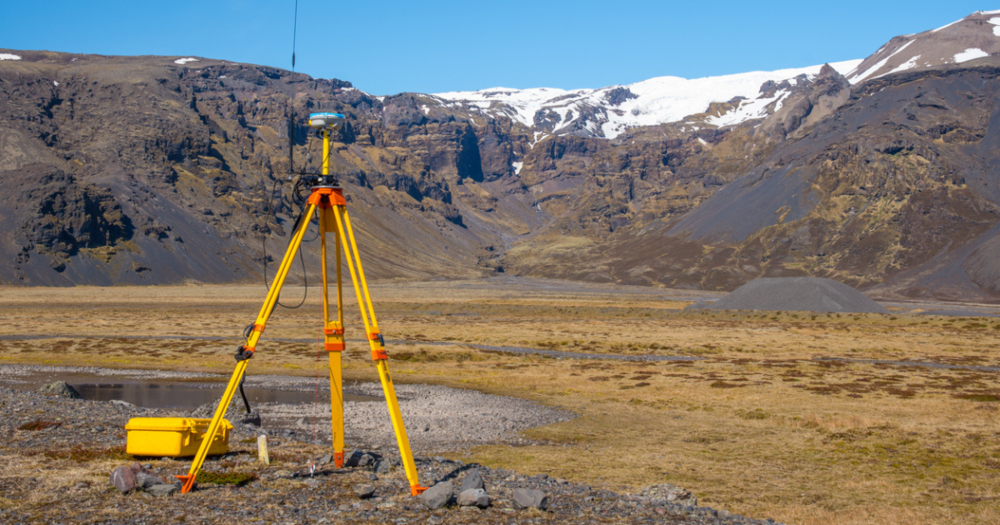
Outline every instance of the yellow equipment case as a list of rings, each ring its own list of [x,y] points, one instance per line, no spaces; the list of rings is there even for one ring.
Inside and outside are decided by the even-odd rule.
[[[192,456],[196,455],[212,419],[182,418],[132,418],[125,427],[127,434],[127,443],[126,452],[131,455],[141,456],[174,457]],[[228,450],[229,434],[233,427],[227,420],[223,419],[208,451],[208,455],[216,455],[225,454]]]

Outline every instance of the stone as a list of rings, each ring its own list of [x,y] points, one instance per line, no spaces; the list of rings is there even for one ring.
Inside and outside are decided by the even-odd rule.
[[[654,500],[664,500],[669,503],[685,506],[697,507],[697,497],[687,490],[675,485],[666,483],[647,486],[640,491],[639,495]]]
[[[368,453],[359,450],[355,450],[349,455],[345,461],[345,466],[350,467],[364,467],[372,465],[375,461],[375,457]]]
[[[127,493],[136,487],[136,476],[128,466],[120,466],[113,470],[110,476],[110,481],[113,486],[123,493]]]
[[[480,508],[485,508],[489,506],[489,497],[483,488],[476,488],[462,491],[458,494],[457,501],[458,505],[465,507],[474,506]]]
[[[70,385],[63,381],[58,381],[39,388],[38,392],[42,394],[74,399],[81,399],[82,397],[77,390]]]
[[[326,465],[332,462],[334,460],[333,459],[332,455],[328,454],[323,456],[316,460],[316,464],[319,465]]]
[[[548,509],[548,500],[547,496],[543,491],[534,489],[519,488],[514,491],[513,498],[513,504],[515,509],[536,508],[542,510]]]
[[[376,474],[386,474],[390,472],[392,468],[391,462],[385,459],[382,459],[376,463],[375,470]]]
[[[452,496],[454,488],[451,481],[446,481],[435,485],[429,488],[417,497],[425,507],[431,510],[436,510],[446,505],[450,500]]]
[[[471,470],[464,478],[461,484],[459,492],[461,493],[473,489],[485,489],[483,478],[479,470]]]
[[[140,472],[135,474],[136,484],[136,488],[147,489],[154,485],[165,484],[164,479],[147,472]]]
[[[376,491],[375,485],[366,484],[364,485],[358,485],[354,486],[354,491],[357,496],[361,499],[367,499],[373,497]]]
[[[146,489],[146,492],[152,495],[157,497],[170,496],[179,490],[177,486],[173,484],[157,484],[150,487]]]
[[[130,470],[135,474],[139,474],[141,472],[145,473],[149,471],[143,465],[138,462],[134,462],[129,465]]]

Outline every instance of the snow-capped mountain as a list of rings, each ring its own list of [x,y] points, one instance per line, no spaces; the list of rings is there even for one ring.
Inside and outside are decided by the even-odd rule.
[[[706,112],[713,102],[732,102],[732,110],[706,117],[702,122],[710,126],[722,127],[764,117],[790,93],[789,89],[763,90],[762,86],[770,81],[780,85],[787,81],[790,87],[816,76],[823,65],[807,67],[765,72],[761,71],[695,79],[665,76],[630,84],[594,89],[565,90],[553,88],[516,89],[494,88],[476,91],[440,93],[432,95],[448,106],[461,106],[490,117],[506,116],[533,129],[537,140],[550,135],[570,134],[614,138],[629,128],[681,121],[686,117]],[[845,73],[856,68],[863,60],[851,60],[829,64],[838,72]]]
[[[1000,10],[978,11],[964,18],[933,30],[893,38],[846,75],[852,84],[899,72],[924,69],[950,64],[958,64],[978,58],[1000,53]]]
[[[629,128],[681,121],[693,115],[705,114],[713,103],[729,103],[727,107],[701,116],[696,124],[711,127],[729,126],[765,117],[780,109],[782,101],[800,82],[814,79],[822,65],[809,67],[691,79],[665,76],[630,84],[593,89],[566,90],[554,88],[516,89],[496,88],[474,91],[439,93],[433,95],[443,106],[460,107],[487,117],[505,116],[533,130],[536,141],[548,136],[567,134],[614,138]],[[1000,11],[980,11],[962,19],[933,30],[893,38],[875,53],[865,59],[830,63],[832,67],[855,84],[893,73],[959,63],[1000,53]],[[765,89],[764,85],[770,81],[780,89]]]

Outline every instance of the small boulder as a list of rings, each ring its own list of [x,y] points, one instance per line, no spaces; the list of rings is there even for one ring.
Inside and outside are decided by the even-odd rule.
[[[158,485],[153,485],[146,489],[146,492],[152,495],[157,497],[170,496],[178,491],[178,487],[173,484],[156,484]]]
[[[392,468],[390,461],[386,459],[382,459],[376,463],[375,468],[375,472],[378,474],[386,474],[390,472]]]
[[[37,391],[42,394],[74,399],[81,399],[82,397],[77,390],[70,385],[63,381],[58,381],[42,387]]]
[[[484,482],[479,470],[471,470],[464,478],[460,487],[460,493],[474,489],[485,489]]]
[[[143,489],[147,489],[155,485],[165,484],[163,479],[150,473],[142,471],[144,472],[135,473],[136,487]]]
[[[458,505],[465,507],[474,506],[481,508],[485,508],[489,506],[489,497],[483,488],[476,488],[463,491],[458,495],[457,500]]]
[[[515,509],[537,508],[545,511],[548,507],[548,499],[546,494],[542,490],[519,488],[514,491],[513,498],[513,505]]]
[[[355,485],[354,490],[355,494],[361,499],[366,499],[370,498],[374,496],[376,491],[376,487],[374,485],[366,484],[364,485]]]
[[[375,458],[371,454],[358,450],[354,450],[347,458],[345,462],[345,466],[350,467],[366,467],[371,465],[375,462]]]
[[[424,506],[431,510],[436,510],[446,505],[450,500],[452,496],[454,488],[451,481],[447,481],[435,485],[429,488],[421,494],[418,498]]]
[[[123,493],[127,493],[136,487],[136,477],[132,470],[127,466],[120,466],[113,470],[110,476],[110,481],[113,486]]]

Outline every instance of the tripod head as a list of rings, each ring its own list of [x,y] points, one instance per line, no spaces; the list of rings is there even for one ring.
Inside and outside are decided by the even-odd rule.
[[[323,147],[322,170],[321,174],[299,174],[306,179],[306,183],[310,186],[334,186],[338,185],[337,179],[329,174],[329,168],[330,140],[331,133],[342,128],[346,117],[342,114],[329,112],[311,113],[308,120],[311,127],[317,130],[317,136],[323,138]],[[292,146],[290,143],[290,151]]]

